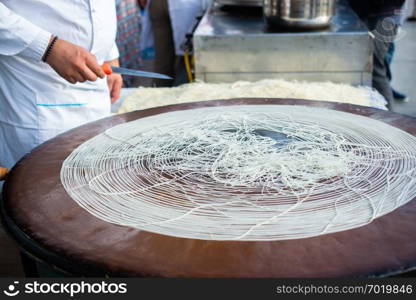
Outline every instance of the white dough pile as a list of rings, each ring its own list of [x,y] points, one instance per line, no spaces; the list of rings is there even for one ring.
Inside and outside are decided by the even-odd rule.
[[[343,112],[298,106],[270,105],[245,105],[206,108],[169,112],[140,119],[113,127],[81,145],[64,161],[61,172],[61,180],[66,190],[76,202],[96,217],[109,222],[152,232],[179,237],[218,240],[282,240],[308,237],[345,230],[364,225],[408,202],[416,196],[416,137],[379,121]]]
[[[180,103],[222,99],[243,98],[291,98],[337,102],[347,103],[378,108],[385,109],[385,101],[383,97],[375,91],[367,87],[355,87],[345,84],[339,84],[328,82],[301,82],[272,79],[268,79],[255,82],[239,81],[231,84],[227,83],[218,84],[197,82],[198,83],[185,84],[179,87],[171,88],[139,88],[127,97],[120,107],[117,113],[122,113],[154,107]]]

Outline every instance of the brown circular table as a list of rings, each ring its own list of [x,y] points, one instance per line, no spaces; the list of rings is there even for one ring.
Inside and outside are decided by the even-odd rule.
[[[250,242],[244,241],[215,241],[188,239],[161,235],[108,223],[91,215],[68,196],[60,181],[60,172],[63,161],[78,145],[109,128],[121,123],[164,112],[202,107],[249,104],[303,105],[327,108],[343,111],[378,119],[416,136],[416,119],[387,111],[347,104],[289,99],[234,99],[173,105],[132,112],[103,119],[71,130],[41,145],[23,158],[12,170],[8,177],[3,191],[2,212],[4,225],[27,254],[69,274],[91,276],[144,276],[167,277],[339,277],[362,276],[386,276],[416,269],[416,199],[367,225],[356,229],[309,238],[295,240]]]

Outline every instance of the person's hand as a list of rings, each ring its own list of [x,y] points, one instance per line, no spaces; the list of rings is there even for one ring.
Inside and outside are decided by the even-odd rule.
[[[95,57],[85,49],[67,41],[58,39],[53,47],[51,52],[46,61],[58,74],[69,82],[73,84],[78,82],[93,81],[97,80],[97,77],[104,78],[105,74],[98,63]]]
[[[145,8],[147,4],[147,0],[138,0],[139,7],[140,6],[143,10]]]
[[[107,75],[107,82],[110,93],[111,101],[112,104],[117,101],[120,96],[120,92],[122,87],[123,82],[121,74],[113,73],[109,75]],[[116,60],[105,62],[107,63],[114,66],[119,66],[119,63],[117,59]]]

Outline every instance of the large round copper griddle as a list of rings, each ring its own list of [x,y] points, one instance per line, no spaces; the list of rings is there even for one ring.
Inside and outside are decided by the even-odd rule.
[[[302,105],[328,108],[366,116],[385,122],[416,136],[416,119],[401,115],[376,109],[345,104],[288,99],[233,99],[235,100],[200,102],[167,106],[138,111],[103,119],[69,131],[41,145],[19,162],[10,173],[3,192],[2,214],[6,227],[24,249],[36,257],[73,274],[92,276],[113,275],[125,275],[171,277],[315,277],[380,276],[400,273],[416,268],[416,198],[404,206],[366,226],[351,230],[311,238],[285,241],[252,242],[230,241],[206,241],[165,236],[111,224],[92,216],[68,196],[60,181],[60,172],[63,161],[78,145],[113,126],[147,116],[177,110],[191,109],[199,107],[249,104]]]

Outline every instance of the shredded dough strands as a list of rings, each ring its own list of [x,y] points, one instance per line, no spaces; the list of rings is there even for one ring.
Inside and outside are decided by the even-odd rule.
[[[416,138],[396,128],[375,120],[342,112],[296,106],[259,105],[204,108],[160,114],[116,126],[82,144],[65,160],[61,172],[61,180],[66,190],[76,202],[96,217],[112,223],[168,235],[188,238],[222,240],[279,240],[301,238],[345,230],[364,225],[406,203],[416,196]]]
[[[173,104],[222,99],[249,98],[293,98],[346,103],[367,106],[372,106],[378,108],[385,109],[385,100],[379,93],[372,89],[364,86],[356,87],[346,84],[327,82],[313,82],[291,81],[279,79],[264,79],[255,82],[239,81],[232,83],[210,83],[196,82],[182,85],[178,87],[164,88],[140,88],[128,95],[119,108],[118,113],[122,113],[149,108]]]

